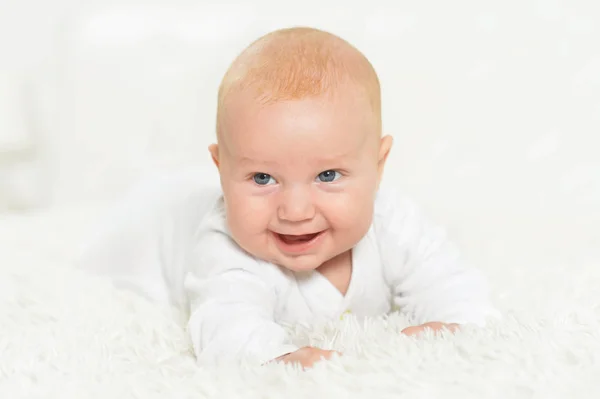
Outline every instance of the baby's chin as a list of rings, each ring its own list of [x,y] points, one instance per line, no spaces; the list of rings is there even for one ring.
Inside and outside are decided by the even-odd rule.
[[[301,273],[315,270],[321,266],[324,262],[319,256],[311,255],[303,255],[295,257],[285,257],[277,259],[275,263],[282,267],[291,271]]]

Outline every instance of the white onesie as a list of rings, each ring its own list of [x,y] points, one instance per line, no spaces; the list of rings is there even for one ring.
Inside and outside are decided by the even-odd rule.
[[[359,317],[382,315],[395,308],[410,315],[415,323],[434,321],[484,325],[487,317],[498,315],[489,302],[487,283],[479,271],[461,266],[457,250],[446,239],[442,230],[427,223],[413,204],[391,192],[380,191],[376,199],[373,222],[367,234],[352,251],[353,270],[347,293],[343,296],[320,272],[296,273],[260,260],[243,251],[232,239],[227,227],[220,188],[202,184],[202,174],[191,172],[154,177],[136,187],[85,252],[81,263],[84,268],[112,278],[117,286],[131,289],[157,302],[185,307],[190,311],[188,329],[199,363],[246,358],[261,364],[298,349],[290,343],[281,324],[334,319],[348,311]]]

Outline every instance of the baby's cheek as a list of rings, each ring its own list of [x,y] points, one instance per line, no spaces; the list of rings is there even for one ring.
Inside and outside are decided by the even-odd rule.
[[[256,256],[262,257],[261,251],[266,245],[265,241],[266,237],[265,233],[268,225],[265,220],[263,212],[253,212],[252,208],[258,205],[250,203],[253,201],[245,201],[239,198],[234,201],[230,202],[227,207],[227,223],[234,239],[238,245],[248,252]]]
[[[348,193],[339,197],[333,202],[329,204],[330,213],[329,218],[332,224],[336,224],[338,228],[346,230],[352,227],[358,228],[365,224],[370,224],[369,219],[372,212],[370,208],[372,208],[372,201],[369,201],[366,195],[355,192],[353,193]]]
[[[231,209],[232,213],[235,213],[240,222],[247,226],[251,229],[255,229],[257,225],[266,224],[266,220],[268,220],[268,212],[269,214],[268,204],[263,198],[253,198],[251,197],[239,198],[232,204]]]
[[[232,230],[236,230],[240,233],[251,234],[256,231],[260,224],[264,224],[263,220],[267,214],[266,209],[265,199],[261,198],[253,197],[243,190],[235,189],[226,194],[228,224]]]

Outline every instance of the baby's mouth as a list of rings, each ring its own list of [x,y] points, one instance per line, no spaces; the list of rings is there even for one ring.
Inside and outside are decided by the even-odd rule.
[[[318,236],[321,232],[316,233],[299,235],[294,235],[278,234],[277,232],[277,236],[281,239],[280,240],[289,245],[300,244],[308,242],[312,240]]]

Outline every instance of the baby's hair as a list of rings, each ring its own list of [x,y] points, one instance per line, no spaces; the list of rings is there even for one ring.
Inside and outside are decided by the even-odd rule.
[[[264,105],[276,102],[314,97],[327,96],[335,97],[340,86],[349,84],[360,91],[367,97],[377,124],[377,129],[381,131],[381,105],[379,80],[373,66],[362,53],[346,41],[335,35],[318,29],[303,27],[296,27],[276,31],[266,34],[252,43],[235,59],[222,80],[218,94],[217,123],[217,134],[221,135],[222,123],[228,98],[235,93],[243,92],[250,93],[257,102]]]

